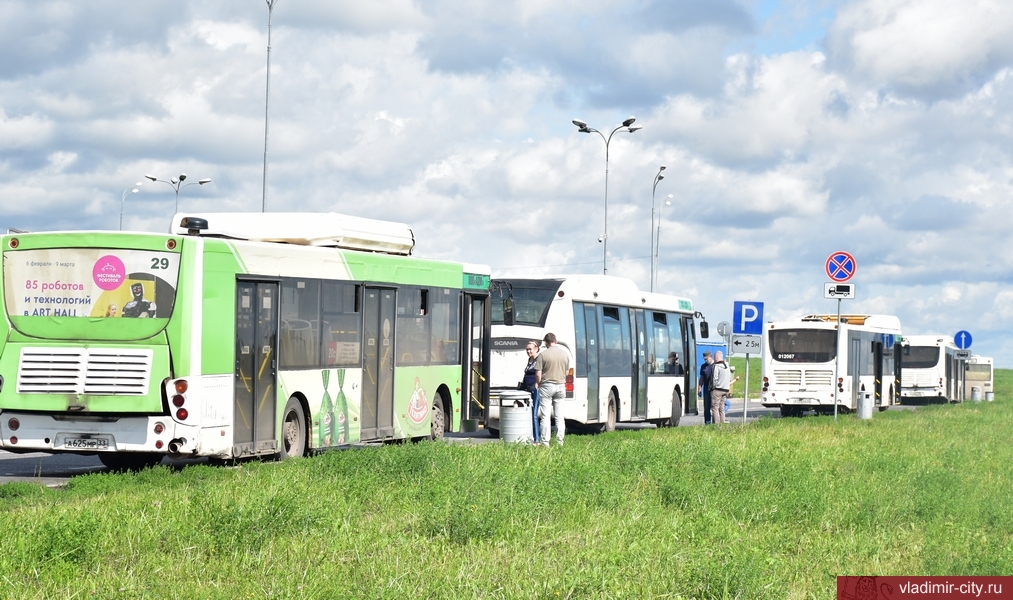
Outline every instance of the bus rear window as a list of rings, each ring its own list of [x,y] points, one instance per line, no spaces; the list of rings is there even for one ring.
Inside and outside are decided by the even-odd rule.
[[[173,252],[94,248],[47,248],[4,252],[3,270],[5,297],[8,316],[16,317],[151,318],[169,319],[174,304],[179,267],[179,254]]]
[[[836,356],[836,332],[832,330],[799,329],[795,330],[769,330],[769,347],[772,359],[778,362],[795,363],[824,363],[834,360]]]
[[[902,368],[934,368],[939,364],[940,348],[933,346],[912,346],[904,350],[902,358]]]

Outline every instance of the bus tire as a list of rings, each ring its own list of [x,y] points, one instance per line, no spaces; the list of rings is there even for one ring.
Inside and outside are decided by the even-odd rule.
[[[500,431],[499,429],[491,428],[487,428],[487,430],[492,438],[497,438],[497,440],[500,436]]]
[[[613,391],[609,391],[606,421],[600,426],[600,431],[606,433],[615,431],[617,419],[617,401]]]
[[[290,458],[301,457],[306,454],[307,430],[305,415],[301,404],[297,397],[291,397],[287,403],[283,412],[282,429],[282,441],[280,455],[281,460]]]
[[[102,452],[97,454],[101,463],[110,470],[115,471],[139,471],[160,464],[164,454],[153,453],[131,452]]]
[[[673,389],[672,410],[672,414],[669,419],[665,420],[666,426],[673,427],[678,427],[681,421],[683,401],[681,394],[678,389]]]
[[[431,410],[431,429],[429,439],[434,441],[443,439],[446,425],[446,418],[444,410],[442,396],[440,392],[436,392]]]

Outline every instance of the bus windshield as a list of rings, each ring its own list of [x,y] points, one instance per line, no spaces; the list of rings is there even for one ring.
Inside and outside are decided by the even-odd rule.
[[[934,368],[939,364],[940,348],[935,346],[910,346],[904,353],[902,359],[902,364],[903,368],[917,368],[921,369],[926,368]]]
[[[836,356],[836,334],[835,330],[813,329],[769,330],[769,343],[771,355],[774,361],[793,363],[824,363],[834,360]]]
[[[543,327],[551,302],[562,282],[558,280],[549,280],[497,279],[492,281],[490,288],[492,295],[492,324],[504,324],[503,301],[507,298],[512,298],[514,305],[514,318],[515,324],[531,325]]]
[[[989,364],[968,364],[967,367],[966,379],[978,381],[988,381],[992,379],[992,366]]]

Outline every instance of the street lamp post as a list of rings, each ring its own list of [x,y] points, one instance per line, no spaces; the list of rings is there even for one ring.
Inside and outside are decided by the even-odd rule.
[[[263,179],[262,213],[266,211],[266,203],[268,172],[268,131],[270,77],[271,30],[272,15],[274,6],[277,0],[265,0],[269,11],[268,28],[267,59],[266,93],[265,96],[265,133],[264,156]]]
[[[659,258],[660,250],[660,229],[662,221],[661,217],[664,206],[670,206],[674,194],[668,194],[666,201],[659,207],[657,230],[654,258],[655,267],[652,271],[656,277],[660,270],[660,262]],[[652,292],[653,290],[653,284],[652,286]]]
[[[176,177],[171,178],[171,180],[164,180],[158,179],[154,176],[149,174],[144,177],[154,182],[161,182],[166,183],[175,190],[175,205],[174,216],[178,211],[178,199],[180,188],[192,185],[203,185],[212,181],[210,178],[201,179],[196,182],[194,182],[183,184],[187,177],[188,176],[184,173]]]
[[[123,214],[124,210],[125,197],[130,193],[137,193],[139,189],[143,184],[143,182],[136,182],[133,187],[129,187],[123,191],[121,198],[121,207],[119,223],[119,229],[122,231]]]
[[[654,227],[655,205],[655,194],[658,183],[665,177],[662,173],[667,167],[665,165],[661,165],[659,171],[654,178],[652,190],[652,218],[651,227],[649,231],[651,242],[650,256],[651,264],[651,279],[650,288],[653,293],[654,289],[654,270],[655,266],[654,261],[654,256],[655,252],[654,245]]]
[[[609,147],[612,137],[617,131],[622,130],[632,133],[642,128],[642,125],[634,125],[635,117],[630,117],[624,121],[621,125],[616,127],[607,137],[599,130],[589,127],[586,122],[579,119],[573,119],[572,123],[578,127],[578,131],[582,133],[595,133],[599,134],[605,143],[606,149],[606,154],[604,212],[604,233],[599,239],[603,244],[603,274],[607,274],[607,219],[608,197],[608,175]]]

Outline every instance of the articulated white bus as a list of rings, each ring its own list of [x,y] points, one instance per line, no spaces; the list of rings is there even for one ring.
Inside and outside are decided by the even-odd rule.
[[[838,329],[837,315],[809,315],[799,319],[764,324],[761,402],[765,407],[779,407],[783,416],[801,416],[807,409],[821,413],[833,413],[836,401],[837,410],[845,412],[857,410],[860,395],[868,394],[874,405],[882,411],[898,400],[898,375],[895,368],[901,333],[899,318],[887,315],[841,315]]]
[[[994,375],[993,370],[993,358],[976,355],[972,355],[965,363],[965,398],[969,399],[973,397],[972,391],[974,387],[981,387],[981,398],[984,400],[991,400],[994,398],[993,379]]]
[[[517,390],[527,363],[526,342],[540,341],[550,331],[573,356],[566,384],[565,419],[579,428],[613,431],[617,422],[651,422],[661,426],[676,426],[685,412],[696,412],[696,335],[694,324],[695,311],[689,299],[641,291],[628,279],[599,275],[580,275],[537,279],[494,279],[490,287],[492,294],[492,318],[490,372],[490,398],[486,426],[495,436],[499,434],[499,396],[504,391]],[[702,338],[707,336],[706,321],[700,323]],[[669,358],[678,359],[678,366],[671,368]]]
[[[958,358],[958,350],[951,336],[940,335],[917,335],[907,337],[903,340],[901,362],[901,403],[923,403],[931,401],[946,402],[961,402],[964,398],[964,359]]]

